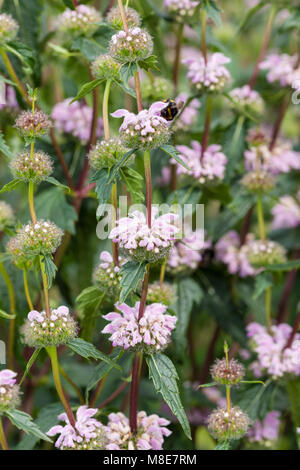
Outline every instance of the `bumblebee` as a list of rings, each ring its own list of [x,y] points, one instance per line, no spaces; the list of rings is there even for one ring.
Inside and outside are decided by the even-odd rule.
[[[162,117],[168,121],[172,121],[175,118],[179,111],[182,107],[182,103],[176,103],[176,101],[171,99],[165,99],[161,101],[165,102],[167,105],[167,106],[161,110],[161,117]]]

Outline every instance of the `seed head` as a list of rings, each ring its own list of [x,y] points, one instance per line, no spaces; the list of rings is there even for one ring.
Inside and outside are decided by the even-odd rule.
[[[51,159],[49,155],[45,153],[40,151],[41,152],[36,152],[31,156],[29,152],[24,152],[17,155],[13,159],[10,164],[10,168],[14,177],[20,179],[24,181],[29,182],[39,183],[44,180],[52,173],[53,169],[53,164]]]
[[[219,441],[228,440],[234,440],[242,438],[247,432],[250,425],[250,419],[247,414],[243,412],[238,406],[232,407],[230,412],[225,408],[221,408],[214,411],[210,414],[208,421],[208,429],[213,436]]]
[[[119,266],[115,266],[111,255],[108,251],[103,251],[100,255],[100,264],[96,268],[93,275],[93,279],[94,283],[100,287],[103,292],[105,292],[108,297],[115,299],[117,298],[120,292],[120,282],[121,278],[120,273],[120,267],[126,261],[119,257]]]
[[[96,170],[99,170],[103,168],[110,168],[119,162],[128,150],[123,144],[121,139],[116,137],[110,138],[112,139],[98,141],[92,149],[89,154],[90,166]],[[128,164],[128,161],[125,163]]]
[[[13,226],[15,222],[15,218],[13,210],[11,206],[5,202],[4,201],[0,201],[0,232],[4,230],[6,227]]]
[[[21,228],[16,237],[16,244],[24,254],[33,256],[38,255],[45,255],[54,253],[60,244],[64,232],[52,222],[43,220],[39,220],[35,223],[31,222]]]
[[[142,29],[139,27],[135,27],[133,28],[129,28],[128,33],[122,30],[112,36],[109,47],[110,55],[121,63],[132,62],[145,59],[151,55],[153,48],[153,43],[150,35],[147,31]]]
[[[97,57],[91,66],[93,75],[98,79],[111,80],[119,78],[119,74],[120,64],[114,60],[109,54],[104,54]]]
[[[255,171],[250,171],[242,178],[241,183],[244,186],[250,191],[255,193],[268,192],[274,188],[276,182],[275,177],[271,174],[265,171],[261,170]]]
[[[147,297],[147,303],[160,303],[169,306],[175,302],[176,298],[175,290],[174,289],[172,285],[166,282],[162,283],[162,286],[159,282],[155,282],[149,285],[149,287]]]
[[[240,382],[243,378],[245,374],[245,369],[243,365],[236,360],[232,359],[228,361],[228,367],[227,362],[225,358],[221,360],[217,359],[211,369],[211,373],[213,380],[221,384],[230,385],[234,385]]]
[[[3,13],[4,14],[0,14],[0,43],[6,43],[12,41],[16,37],[19,27],[18,23],[15,21],[11,15]]]
[[[46,114],[42,111],[37,111],[33,112],[29,111],[23,111],[18,117],[15,123],[15,127],[17,128],[22,136],[27,139],[32,140],[43,135],[47,134],[49,130],[52,126],[52,123]]]
[[[121,30],[123,29],[123,23],[119,8],[117,7],[113,7],[115,8],[111,8],[106,17],[106,20],[114,29]],[[142,25],[141,24],[141,18],[137,11],[132,8],[129,7],[125,9],[125,14],[127,22],[127,27],[131,28]]]

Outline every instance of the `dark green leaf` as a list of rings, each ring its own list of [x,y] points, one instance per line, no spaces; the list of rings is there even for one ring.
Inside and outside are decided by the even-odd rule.
[[[56,275],[57,267],[55,263],[53,261],[51,256],[50,255],[46,255],[43,259],[44,264],[45,268],[45,272],[47,277],[48,285],[49,290],[52,286],[53,279],[54,279]]]
[[[110,175],[108,183],[110,183],[114,181],[118,174],[121,167],[125,166],[126,162],[128,161],[132,154],[136,152],[137,150],[138,149],[133,149],[129,151],[128,151],[117,164],[113,167],[112,168],[110,172]]]
[[[138,69],[137,64],[134,62],[129,62],[122,65],[119,71],[119,74],[121,78],[121,81],[127,85],[129,80],[134,74]]]
[[[35,422],[33,422],[31,416],[24,412],[16,409],[5,411],[5,415],[8,417],[12,424],[26,433],[31,434],[43,440],[50,442],[53,442],[47,435],[42,432]]]
[[[113,367],[112,364],[104,363],[106,362],[102,362],[94,368],[93,373],[87,385],[86,394],[87,397],[89,391],[93,389],[103,377],[107,375]],[[113,363],[116,363],[120,358],[123,355],[124,351],[119,352],[114,351],[109,357]]]
[[[146,267],[147,263],[140,263],[133,261],[129,261],[122,265],[120,269],[120,274],[122,277],[120,282],[121,290],[119,302],[124,303],[129,294],[133,291],[135,291],[138,285],[144,278],[146,271]]]
[[[113,367],[118,368],[116,369],[121,370],[120,366],[115,363],[111,358],[97,349],[93,344],[86,341],[80,338],[72,338],[65,344],[77,354],[87,359],[92,358],[96,360],[101,360],[105,362]]]
[[[139,67],[147,71],[151,69],[153,69],[159,71],[159,69],[157,65],[157,57],[153,55],[150,56],[144,60],[138,61],[138,63]]]
[[[160,148],[171,157],[175,159],[178,163],[184,167],[185,169],[190,170],[190,169],[181,158],[179,155],[179,153],[176,149],[176,148],[171,145],[167,144],[164,145],[160,147]]]
[[[144,178],[136,171],[128,167],[120,169],[121,178],[125,184],[127,189],[131,195],[133,203],[136,204],[142,203],[144,200],[144,194],[142,190],[144,187]]]
[[[285,263],[269,265],[265,267],[265,269],[272,272],[279,271],[290,271],[294,269],[299,269],[300,267],[300,259],[291,261]]]
[[[217,26],[221,27],[222,25],[222,23],[220,15],[221,10],[220,9],[213,0],[209,0],[205,2],[204,7],[208,17],[212,19]]]
[[[100,306],[102,301],[105,296],[105,292],[101,291],[101,289],[97,286],[90,286],[82,291],[76,299],[76,305],[81,320],[82,332],[82,337],[86,340],[90,340],[96,324],[97,319],[101,313]]]
[[[84,84],[80,89],[76,96],[71,102],[70,104],[76,101],[81,99],[90,93],[98,86],[103,82],[103,79],[96,79],[94,80]]]
[[[31,368],[38,356],[41,350],[41,348],[37,348],[39,349],[35,349],[35,351],[34,351],[26,365],[26,368],[22,378],[19,384],[21,386],[23,382],[28,374]]]

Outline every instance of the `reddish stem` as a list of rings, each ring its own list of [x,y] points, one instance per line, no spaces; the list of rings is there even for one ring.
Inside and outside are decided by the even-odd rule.
[[[130,391],[130,427],[133,434],[137,434],[137,424],[138,402],[139,381],[140,369],[140,363],[141,359],[138,353],[136,353],[134,359],[132,371],[132,383]]]
[[[292,331],[284,348],[285,349],[290,348],[292,344],[296,334],[299,328],[300,322],[300,312],[299,312],[295,320]]]
[[[124,381],[109,397],[102,402],[100,404],[98,407],[100,409],[104,407],[113,400],[125,389],[128,384],[128,382]]]
[[[278,116],[274,124],[271,140],[269,145],[269,149],[272,151],[276,144],[279,134],[282,123],[287,111],[289,104],[289,96],[288,96],[283,99],[279,112]]]

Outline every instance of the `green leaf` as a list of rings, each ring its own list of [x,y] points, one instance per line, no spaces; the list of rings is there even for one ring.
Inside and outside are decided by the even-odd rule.
[[[112,364],[104,363],[106,362],[101,362],[100,364],[95,367],[86,388],[86,397],[88,397],[88,392],[94,388],[102,378],[108,374],[113,367]],[[113,363],[116,363],[124,353],[124,351],[114,351],[109,357]]]
[[[176,149],[176,148],[171,145],[167,144],[164,145],[160,147],[160,148],[171,157],[175,159],[178,163],[184,167],[185,169],[190,170],[190,169],[181,158],[179,155],[179,153]]]
[[[101,289],[97,286],[91,286],[84,289],[78,296],[75,301],[76,306],[78,310],[79,316],[81,320],[82,330],[82,335],[85,340],[90,340],[92,336],[93,331],[95,327],[97,319],[100,315],[100,306],[102,301],[105,296],[105,292],[101,291]]]
[[[17,316],[16,315],[12,315],[7,313],[4,311],[0,309],[0,317],[7,319],[13,319]]]
[[[55,263],[53,262],[52,257],[53,256],[47,255],[43,257],[43,261],[44,263],[46,276],[47,276],[48,286],[49,290],[52,286],[52,282],[56,275],[57,267]]]
[[[106,48],[98,42],[93,38],[90,38],[80,37],[76,39],[75,40],[72,44],[71,50],[74,51],[79,51],[88,61],[92,61],[96,59],[99,55],[106,53]]]
[[[266,4],[265,1],[261,1],[254,7],[248,11],[241,23],[238,30],[238,35],[244,29],[245,29],[255,14],[258,13],[260,9],[262,9],[265,5]]]
[[[125,184],[127,189],[131,195],[133,203],[136,204],[142,203],[144,200],[144,194],[142,190],[144,187],[144,179],[138,172],[131,168],[127,167],[120,169],[121,178]]]
[[[268,265],[264,268],[268,271],[274,272],[281,271],[290,271],[294,269],[299,269],[300,267],[300,259],[298,259],[296,260],[290,261],[286,263],[276,264],[270,265]]]
[[[255,277],[255,288],[254,292],[253,297],[254,300],[258,298],[261,294],[273,284],[272,279],[272,277],[270,273],[262,272],[264,273],[261,273]]]
[[[157,57],[154,55],[152,55],[150,56],[144,60],[138,61],[138,64],[140,68],[145,70],[147,71],[151,69],[153,69],[159,71],[159,69],[157,65]]]
[[[104,204],[109,200],[110,200],[113,181],[111,181],[109,169],[103,168],[95,173],[91,179],[90,181],[92,182],[96,182],[95,191],[97,195],[99,202],[99,204]]]
[[[121,81],[127,85],[129,80],[134,74],[134,73],[138,71],[138,68],[136,63],[134,62],[129,62],[122,65],[119,71],[119,76],[120,74]]]
[[[176,416],[180,423],[186,436],[191,440],[191,435],[190,426],[180,398],[179,392],[177,384],[178,376],[177,372],[171,360],[165,354],[159,354],[155,355],[150,355],[145,357],[149,368],[149,376],[153,381],[156,391],[161,394],[175,416]]]
[[[21,182],[22,181],[18,179],[14,179],[12,180],[1,188],[0,193],[0,194],[6,192],[10,192],[18,186]]]
[[[218,443],[214,450],[230,450],[230,442],[228,441],[222,441]]]
[[[80,89],[76,96],[71,102],[70,104],[76,101],[81,99],[90,93],[105,80],[101,79],[95,79],[95,80],[85,83]]]
[[[299,398],[300,394],[300,379],[295,379],[297,380],[292,380],[288,381],[286,385],[289,399],[292,418],[295,428],[299,428],[300,426],[300,402]],[[298,436],[298,447],[300,444],[300,440]]]
[[[77,221],[78,215],[75,210],[73,206],[68,203],[66,196],[61,188],[51,187],[45,190],[38,194],[35,198],[35,207],[38,218],[42,218],[51,220],[63,230],[75,234],[75,222]]]
[[[208,388],[213,387],[219,384],[216,382],[212,382],[210,383],[202,384],[197,387],[197,389],[204,388]]]
[[[11,159],[13,158],[13,154],[10,150],[5,141],[5,139],[1,131],[0,133],[0,153],[1,153],[9,159]]]
[[[28,374],[31,368],[38,356],[42,348],[37,348],[33,353],[30,358],[26,365],[26,368],[22,378],[19,384],[20,387]]]
[[[47,177],[43,180],[53,185],[69,192],[70,192],[70,188],[68,186],[64,185],[57,180],[53,177]]]
[[[96,360],[101,360],[105,362],[113,367],[118,368],[116,369],[121,370],[120,366],[115,363],[111,358],[97,349],[93,344],[86,341],[80,338],[72,338],[65,344],[77,354],[87,359],[92,358]]]
[[[116,165],[111,168],[110,175],[108,183],[109,183],[113,182],[116,178],[120,170],[120,168],[124,166],[131,156],[131,155],[137,151],[137,149],[133,149],[124,154],[124,155],[120,161]]]
[[[35,422],[33,422],[31,416],[24,412],[16,409],[5,411],[4,414],[8,417],[12,424],[26,433],[31,434],[45,441],[52,442],[52,441],[47,435],[42,432]]]
[[[128,94],[134,98],[136,98],[136,94],[135,90],[130,87],[124,82],[122,82],[118,80],[114,80],[114,82],[116,85],[121,87],[124,92]]]
[[[208,17],[212,19],[215,24],[220,27],[222,26],[222,23],[220,15],[221,10],[216,4],[213,0],[207,0],[204,5],[204,9],[206,12]]]
[[[125,302],[129,294],[133,291],[135,291],[139,283],[139,282],[143,280],[146,272],[146,267],[147,263],[143,262],[144,263],[140,263],[133,261],[129,261],[122,265],[120,269],[120,274],[122,277],[120,283],[121,289],[120,296],[120,300],[119,298],[120,303]]]
[[[74,10],[75,8],[74,4],[72,0],[63,0],[63,2],[67,8]]]

